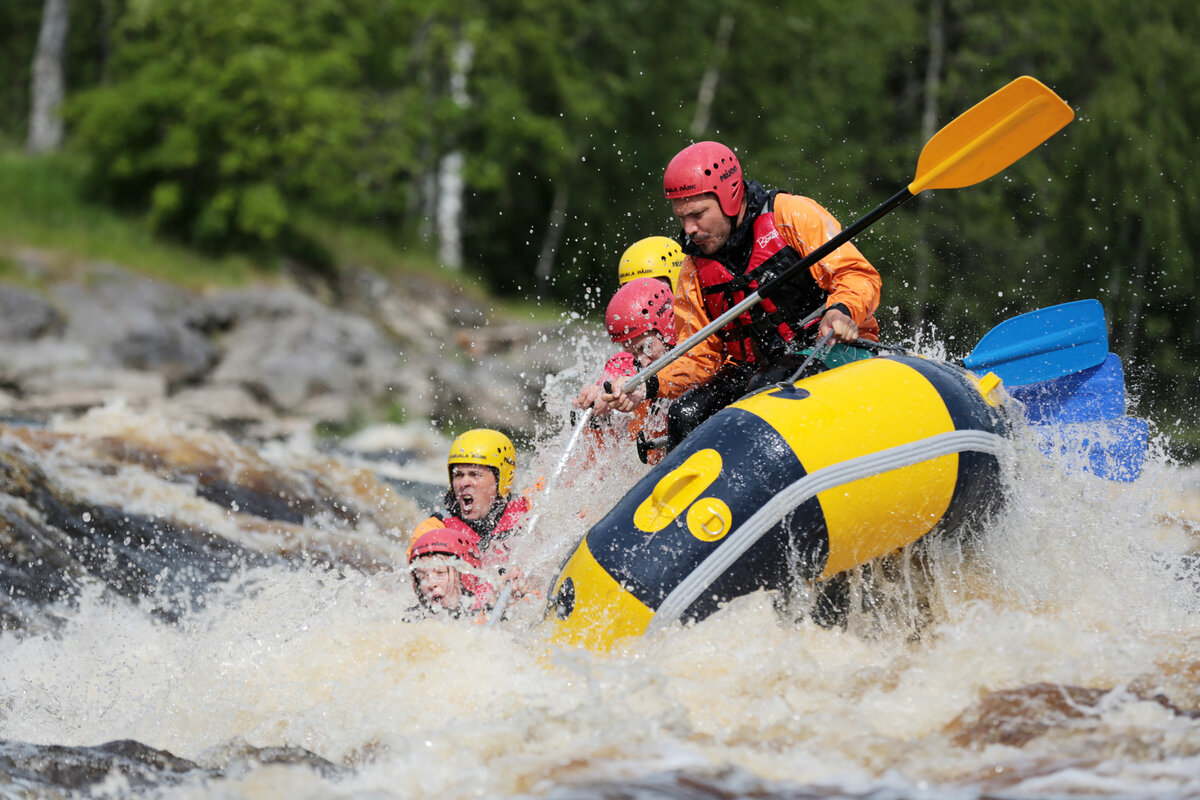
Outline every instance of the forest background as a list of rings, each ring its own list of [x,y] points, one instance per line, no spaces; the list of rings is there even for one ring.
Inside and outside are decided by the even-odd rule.
[[[941,126],[1016,76],[1033,74],[1077,110],[1074,123],[998,177],[970,189],[927,193],[860,236],[857,243],[885,276],[881,320],[886,341],[935,336],[958,356],[1003,318],[1055,303],[1095,297],[1106,307],[1112,349],[1124,357],[1134,411],[1152,419],[1184,460],[1200,459],[1198,257],[1199,248],[1200,14],[1193,0],[1157,0],[1134,11],[1123,1],[815,0],[779,4],[734,0],[671,4],[637,0],[457,0],[0,0],[0,236],[7,245],[38,236],[64,242],[99,214],[113,214],[191,253],[183,270],[218,281],[287,267],[327,276],[352,260],[395,272],[418,265],[484,284],[492,294],[596,314],[614,287],[616,260],[627,245],[644,236],[678,231],[661,191],[662,169],[689,141],[716,138],[736,148],[751,179],[814,197],[848,225],[911,181],[921,147]]]

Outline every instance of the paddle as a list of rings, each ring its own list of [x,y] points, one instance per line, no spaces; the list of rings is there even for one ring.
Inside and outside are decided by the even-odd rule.
[[[592,416],[592,409],[588,408],[581,416],[560,458],[545,487],[545,493],[540,502],[546,502],[559,477],[562,473],[577,442]],[[506,583],[499,594],[491,611],[486,620],[485,627],[492,627],[499,622],[512,598],[514,591],[511,583]],[[540,517],[539,513],[533,513],[525,527],[525,536],[532,533]]]
[[[979,372],[990,369],[1000,377],[1015,397],[1028,405],[1033,401],[1047,406],[1055,402],[1062,403],[1079,391],[1084,378],[1099,370],[1101,375],[1086,384],[1093,396],[1088,402],[1109,405],[1120,401],[1121,409],[1110,417],[1123,412],[1123,383],[1119,363],[1101,370],[1106,358],[1116,358],[1107,354],[1107,339],[1104,312],[1097,300],[1071,302],[1030,312],[1004,321],[987,333],[968,356],[960,361],[964,367]],[[907,353],[903,347],[860,339],[846,344],[867,350]],[[1067,376],[1080,376],[1068,385],[1056,385]],[[1028,385],[1035,385],[1026,393],[1019,389]],[[1119,396],[1108,397],[1115,391],[1119,391]],[[1112,388],[1115,379],[1118,390]]]
[[[1045,381],[1007,387],[1009,395],[1024,405],[1025,419],[1032,424],[1051,425],[1111,419],[1124,415],[1126,411],[1126,394],[1123,368],[1120,357],[1110,352],[1101,364]]]
[[[1107,333],[1103,308],[1096,299],[1066,303],[1027,313],[1006,320],[989,331],[963,361],[964,367],[976,372],[992,370],[1008,385],[1017,386],[1048,380],[1101,364],[1106,359],[1108,351]]]
[[[1070,122],[1074,115],[1072,110],[1051,90],[1032,77],[1022,75],[968,110],[944,127],[927,142],[919,158],[915,180],[891,198],[813,251],[799,262],[761,285],[757,290],[628,380],[621,391],[631,391],[770,294],[776,288],[800,274],[906,201],[927,189],[961,188],[980,182],[996,174],[1022,157]]]

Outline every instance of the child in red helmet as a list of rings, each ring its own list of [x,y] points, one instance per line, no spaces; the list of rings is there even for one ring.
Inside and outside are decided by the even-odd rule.
[[[441,526],[428,530],[415,539],[409,548],[408,557],[409,567],[418,604],[407,611],[404,617],[406,621],[415,621],[444,613],[454,618],[484,614],[490,606],[494,595],[493,587],[479,576],[478,572],[482,567],[478,534],[459,519],[451,517]]]
[[[588,408],[602,392],[604,383],[618,377],[633,375],[667,353],[675,343],[673,297],[668,282],[654,277],[632,279],[622,285],[609,301],[606,311],[606,326],[612,341],[621,346],[622,351],[611,358],[605,366],[605,377],[593,384],[584,387],[574,402],[577,408]],[[640,432],[644,441],[651,437],[646,425],[650,415],[662,411],[646,404],[635,411],[626,431],[617,432],[617,437],[637,439]],[[661,455],[653,450],[647,453],[639,447],[639,452],[648,463],[656,463]],[[607,438],[597,433],[596,438]]]

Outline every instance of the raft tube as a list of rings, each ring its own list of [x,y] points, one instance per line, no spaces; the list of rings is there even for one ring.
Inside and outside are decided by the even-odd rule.
[[[1009,429],[999,408],[1003,397],[995,374],[981,378],[947,363],[903,354],[853,362],[788,385],[780,384],[740,399],[699,426],[584,536],[556,579],[548,610],[556,641],[605,651],[621,638],[640,635],[679,620],[702,620],[729,600],[762,588],[788,587],[795,580],[823,580],[905,546],[937,528],[952,531],[977,516],[994,514],[1003,499],[997,457]]]

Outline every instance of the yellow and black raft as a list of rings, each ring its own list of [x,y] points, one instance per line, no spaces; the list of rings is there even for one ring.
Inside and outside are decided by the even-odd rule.
[[[997,453],[1004,444],[998,387],[1003,374],[980,378],[948,364],[906,355],[853,362],[799,382],[757,393],[719,412],[698,428],[586,534],[555,583],[550,611],[560,640],[606,649],[613,641],[683,619],[701,619],[735,596],[763,587],[785,586],[792,576],[824,579],[912,542],[938,526],[954,528],[973,512],[990,510],[1000,498]],[[969,109],[936,133],[923,148],[913,182],[756,290],[624,384],[627,392],[659,370],[664,362],[683,353],[903,203],[926,190],[960,188],[988,179],[1030,152],[1074,118],[1072,109],[1048,88],[1030,76],[1020,76]],[[1042,352],[1083,352],[1055,320],[1036,315],[1032,331],[1024,322],[998,334],[997,339],[965,367],[1031,362],[1043,373]],[[1102,352],[1095,361],[1039,374],[1032,380],[1050,379],[1103,361]]]
[[[701,620],[730,600],[761,588],[787,587],[794,580],[823,580],[905,546],[937,528],[954,530],[975,516],[993,514],[1002,499],[997,454],[1004,445],[1007,426],[1001,410],[1000,379],[990,373],[981,378],[949,363],[901,354],[856,361],[796,382],[767,388],[723,409],[695,430],[588,532],[566,563],[554,586],[549,612],[558,641],[599,649],[679,620]]]

